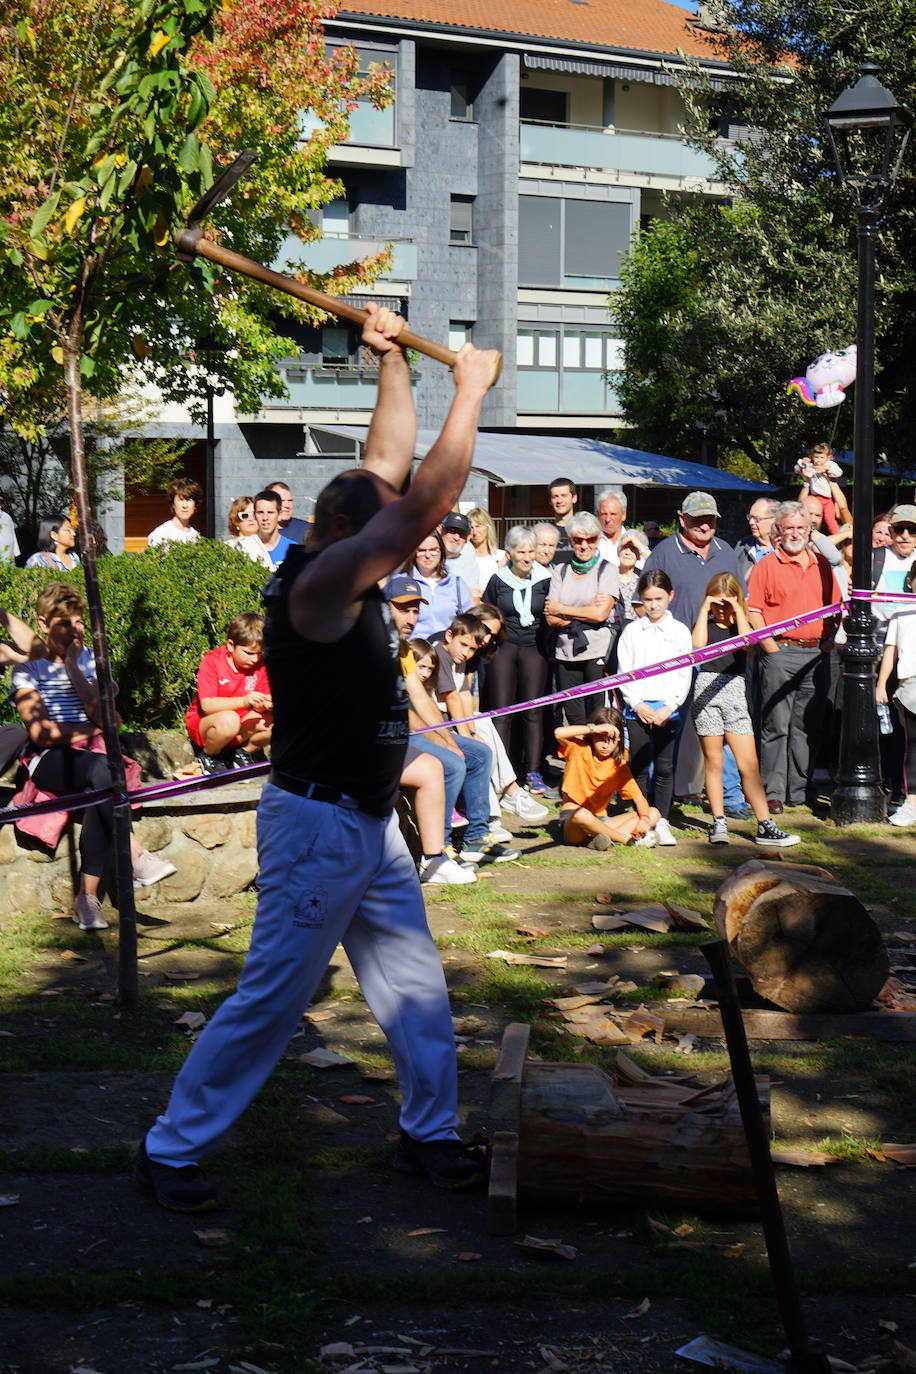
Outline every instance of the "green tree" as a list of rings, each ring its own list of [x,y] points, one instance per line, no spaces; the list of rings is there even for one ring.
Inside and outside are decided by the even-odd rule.
[[[752,133],[732,145],[717,140],[710,112],[720,100],[695,69],[683,86],[689,142],[711,154],[734,202],[671,201],[669,222],[655,225],[636,244],[612,307],[621,321],[625,344],[622,392],[626,417],[640,436],[654,435],[682,457],[697,457],[696,423],[708,405],[704,394],[717,393],[726,461],[739,452],[775,479],[809,443],[825,437],[842,447],[852,446],[852,404],[827,412],[810,408],[784,393],[787,382],[827,348],[844,346],[855,339],[855,217],[852,196],[837,183],[820,117],[869,56],[882,65],[882,79],[904,105],[916,107],[916,71],[910,54],[916,3],[900,0],[889,7],[867,0],[843,12],[802,0],[787,7],[773,0],[716,0],[712,7],[711,55],[728,60],[738,75],[732,104]],[[916,195],[912,171],[906,166],[888,206],[878,242],[876,441],[890,460],[907,460],[916,415],[910,378],[914,341]],[[674,297],[657,315],[663,276],[670,266]]]
[[[225,0],[8,0],[0,27],[0,251],[6,259],[0,281],[0,394],[7,426],[34,439],[59,390],[62,367],[72,476],[113,789],[123,795],[125,778],[117,741],[110,666],[94,552],[86,536],[90,509],[83,422],[83,388],[99,400],[117,395],[130,349],[166,395],[194,396],[193,372],[180,365],[206,339],[212,349],[207,368],[232,387],[242,408],[250,408],[261,395],[283,391],[270,362],[290,343],[281,333],[282,318],[309,318],[306,308],[197,262],[189,270],[176,263],[170,242],[188,209],[212,183],[216,166],[247,145],[266,149],[255,176],[224,205],[207,232],[225,234],[242,253],[270,261],[290,228],[305,239],[315,234],[306,212],[336,194],[322,171],[325,149],[346,134],[346,111],[363,91],[384,99],[382,73],[358,81],[354,52],[326,54],[319,18],[334,11],[319,0]],[[131,1002],[136,996],[135,937],[129,855],[129,811],[121,801],[116,804],[118,886],[122,933],[122,991]],[[299,122],[303,108],[317,113],[321,128],[302,144]],[[367,274],[365,266],[338,274],[337,291]]]

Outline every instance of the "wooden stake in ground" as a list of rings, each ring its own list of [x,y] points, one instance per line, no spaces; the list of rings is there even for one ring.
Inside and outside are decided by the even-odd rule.
[[[889,976],[889,962],[880,932],[864,905],[825,869],[753,860],[741,865],[718,889],[713,912],[719,933],[728,941],[731,952],[747,971],[756,993],[788,1011],[801,1013],[852,1012],[868,1010]]]

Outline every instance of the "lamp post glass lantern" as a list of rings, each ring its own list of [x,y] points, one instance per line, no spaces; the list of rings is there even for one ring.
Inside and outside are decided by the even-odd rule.
[[[855,85],[844,90],[824,116],[829,142],[841,183],[854,192],[857,204],[858,274],[857,307],[857,372],[854,407],[853,552],[852,586],[860,590],[871,586],[874,456],[874,280],[875,236],[883,203],[899,172],[909,135],[912,116],[878,80],[878,67],[865,62]],[[867,601],[854,600],[845,624],[847,640],[842,659],[842,716],[837,784],[831,803],[832,818],[839,825],[885,820],[886,802],[881,783],[874,685],[875,620]]]

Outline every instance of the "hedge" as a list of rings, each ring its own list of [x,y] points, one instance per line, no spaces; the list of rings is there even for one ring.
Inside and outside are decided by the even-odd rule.
[[[138,555],[105,556],[97,563],[113,672],[119,686],[118,707],[126,725],[141,729],[179,726],[194,691],[196,671],[202,654],[223,641],[225,627],[234,615],[245,610],[262,610],[261,591],[267,576],[264,568],[221,542],[201,540],[193,544],[150,550]],[[72,582],[84,590],[83,570],[52,574],[44,569],[23,569],[0,564],[0,605],[35,626],[34,605],[38,593],[51,579]],[[14,719],[16,710],[5,701],[2,719]]]

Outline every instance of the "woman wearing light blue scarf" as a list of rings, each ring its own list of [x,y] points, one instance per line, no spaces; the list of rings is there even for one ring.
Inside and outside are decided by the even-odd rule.
[[[496,655],[488,664],[486,682],[486,709],[493,709],[540,697],[546,693],[549,667],[546,651],[546,630],[544,607],[550,583],[550,571],[536,562],[533,531],[523,526],[513,526],[508,533],[504,542],[511,561],[492,576],[484,592],[484,601],[497,607],[505,619],[505,638]],[[540,709],[532,709],[513,716],[497,717],[494,722],[519,778],[525,777],[528,791],[543,794],[545,787],[540,771],[543,745],[543,717]],[[520,722],[520,749],[513,750],[511,742],[513,718]]]

